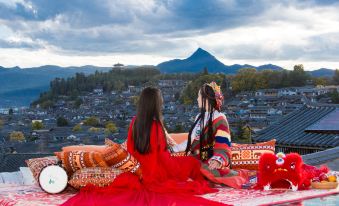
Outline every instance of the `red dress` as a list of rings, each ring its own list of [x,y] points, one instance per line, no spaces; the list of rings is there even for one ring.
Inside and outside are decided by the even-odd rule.
[[[216,191],[209,187],[208,183],[200,172],[200,162],[193,157],[171,157],[166,147],[166,141],[160,123],[154,121],[151,128],[150,147],[149,153],[145,154],[141,154],[135,150],[132,135],[133,127],[135,118],[134,117],[129,128],[127,143],[127,150],[140,162],[143,176],[142,181],[135,175],[128,172],[119,175],[110,186],[102,188],[92,186],[88,186],[84,188],[76,195],[63,204],[65,206],[72,206],[76,205],[87,206],[105,206],[132,205],[130,206],[145,205],[225,205],[220,203],[214,202],[194,195],[203,194]]]

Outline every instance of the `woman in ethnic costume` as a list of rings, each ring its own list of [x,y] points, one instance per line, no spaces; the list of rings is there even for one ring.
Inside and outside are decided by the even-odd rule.
[[[189,131],[188,140],[181,144],[186,144],[186,153],[190,153],[195,157],[201,161],[202,165],[201,170],[205,177],[206,177],[213,182],[223,184],[235,188],[241,188],[242,185],[248,183],[248,171],[244,170],[239,170],[235,171],[230,169],[231,163],[231,140],[229,124],[225,115],[221,111],[221,107],[223,103],[223,96],[219,87],[214,81],[209,84],[205,84],[200,88],[197,99],[200,110],[200,114],[197,115],[194,123]]]
[[[185,205],[189,206],[202,205],[224,205],[194,195],[217,191],[208,187],[208,183],[200,171],[201,163],[193,157],[186,156],[182,157],[171,157],[167,148],[166,139],[163,125],[161,112],[162,104],[162,97],[159,89],[147,87],[143,90],[139,99],[137,115],[133,119],[129,128],[127,140],[127,151],[136,158],[140,163],[142,171],[142,179],[129,172],[122,173],[116,178],[110,186],[103,188],[88,186],[82,189],[80,193],[68,200],[63,206],[70,206],[79,205],[84,206],[97,205],[109,206],[128,205],[132,206],[151,205]]]

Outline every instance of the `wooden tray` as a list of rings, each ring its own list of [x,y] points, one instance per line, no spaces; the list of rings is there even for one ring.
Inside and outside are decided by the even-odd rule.
[[[311,182],[311,184],[312,188],[317,189],[333,189],[337,188],[338,184],[338,182]]]

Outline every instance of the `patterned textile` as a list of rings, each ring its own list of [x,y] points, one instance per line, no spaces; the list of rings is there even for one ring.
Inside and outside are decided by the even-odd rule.
[[[231,159],[231,142],[230,131],[228,123],[225,115],[217,111],[215,111],[213,115],[212,129],[213,139],[213,144],[208,146],[207,153],[205,150],[206,154],[199,155],[200,141],[195,138],[192,144],[192,153],[196,158],[200,159],[202,164],[201,171],[206,178],[211,181],[215,183],[222,184],[229,186],[233,188],[242,188],[245,184],[249,183],[249,178],[250,176],[249,171],[242,170],[236,171],[230,169]],[[220,168],[212,170],[208,168],[210,160],[215,160],[221,163]],[[206,140],[208,136],[208,127],[207,126],[202,130]],[[209,154],[211,149],[213,150],[213,155]],[[206,143],[202,143],[204,144],[202,148],[206,148]]]
[[[125,141],[124,142],[120,144],[123,149],[127,150],[127,140]]]
[[[268,191],[254,190],[238,189],[234,189],[222,187],[218,192],[209,194],[203,195],[204,198],[212,200],[231,205],[253,206],[258,205],[274,205],[312,198],[328,196],[329,195],[339,194],[339,189],[327,190],[307,190],[299,191],[295,192],[290,190],[272,190]],[[326,203],[322,204],[326,206]]]
[[[213,118],[212,127],[214,139],[214,145],[209,145],[213,147],[213,156],[210,156],[207,151],[206,154],[202,154],[203,160],[209,159],[213,159],[221,163],[223,167],[227,167],[230,165],[231,153],[231,139],[229,126],[225,115],[217,111],[213,112]],[[200,146],[199,139],[196,137],[200,135],[201,129],[199,129],[199,124],[197,124],[198,129],[196,131],[196,136],[192,144],[193,155],[200,156],[199,151]],[[203,133],[206,140],[208,133],[208,128],[209,127],[205,126]],[[205,142],[202,148],[207,147]],[[205,116],[209,116],[207,113]],[[206,122],[204,125],[206,125],[207,121]]]
[[[274,138],[273,140],[266,142],[259,143],[253,144],[239,144],[233,143],[231,148],[232,152],[232,159],[231,157],[232,165],[232,169],[243,169],[254,170],[258,170],[259,160],[260,156],[264,153],[270,153],[274,154],[275,152],[275,145],[276,141]]]
[[[32,172],[33,174],[33,176],[38,183],[39,176],[42,169],[49,165],[52,165],[57,164],[58,160],[56,156],[48,156],[50,157],[37,158],[26,160],[26,163]]]
[[[72,146],[67,146],[62,148],[63,153],[64,152],[73,151],[77,151],[96,152],[102,153],[107,147],[106,145],[70,145]]]
[[[97,152],[74,151],[73,151],[70,151],[66,152],[55,152],[55,154],[62,162],[63,166],[68,173],[69,174],[71,174],[80,169],[88,167],[107,167],[107,165],[104,160],[101,154]]]
[[[308,190],[293,192],[289,190],[272,190],[268,191],[252,190],[246,190],[242,189],[240,190],[224,187],[220,187],[218,192],[204,195],[202,197],[215,201],[221,202],[230,205],[242,205],[246,206],[265,205],[271,204],[272,205],[292,202],[298,200],[303,200],[311,198],[328,196],[335,194],[339,194],[339,189],[325,190]],[[0,184],[0,206],[50,206],[56,206],[61,204],[75,195],[76,191],[69,188],[60,194],[53,195],[45,193],[37,186],[26,186],[4,185]],[[321,205],[327,205],[326,201]]]
[[[169,154],[172,156],[178,156],[176,157],[182,156],[186,156],[186,152],[176,152]]]
[[[29,186],[7,185],[0,185],[0,206],[52,206],[56,206],[61,204],[76,194],[76,190],[69,187],[63,192],[59,194],[54,195],[46,193],[47,192],[42,191],[40,187],[36,185]]]
[[[132,155],[119,144],[114,142],[106,137],[105,141],[105,145],[109,145],[109,148],[105,150],[105,154],[102,154],[104,159],[107,164],[107,165],[112,166],[126,172],[127,171],[134,173],[140,177],[142,176],[142,174],[140,164]]]
[[[102,187],[107,186],[114,181],[114,180],[118,175],[122,173],[122,171],[114,168],[92,167],[94,168],[86,168],[76,171],[72,176],[68,183],[74,187],[74,188],[79,189],[82,187],[86,186],[88,184],[93,184],[91,185]]]

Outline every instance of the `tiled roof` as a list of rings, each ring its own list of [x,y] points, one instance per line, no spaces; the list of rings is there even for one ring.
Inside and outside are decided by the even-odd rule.
[[[326,133],[309,132],[305,132],[306,128],[323,118],[325,116],[331,113],[336,110],[336,106],[327,106],[319,107],[303,106],[303,107],[287,115],[273,124],[264,129],[257,133],[254,139],[256,142],[260,142],[267,141],[273,139],[277,139],[277,145],[294,146],[302,146],[318,148],[331,148],[339,146],[339,134],[335,133],[330,134]]]
[[[304,163],[317,166],[320,165],[324,164],[328,166],[331,170],[338,171],[339,171],[339,147],[335,147],[335,148],[330,149],[319,152],[309,154],[301,156],[303,157],[303,159]]]
[[[325,116],[314,124],[307,128],[306,127],[306,131],[310,131],[327,132],[335,132],[339,133],[339,108]]]
[[[53,154],[34,153],[18,153],[14,154],[0,154],[0,172],[11,172],[18,171],[19,169],[19,167],[27,167],[27,165],[25,162],[25,160],[29,159],[43,157],[50,156]]]

